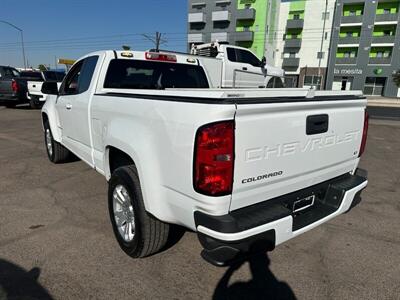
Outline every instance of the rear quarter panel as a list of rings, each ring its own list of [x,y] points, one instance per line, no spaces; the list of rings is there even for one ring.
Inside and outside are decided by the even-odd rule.
[[[179,224],[195,229],[193,217],[194,210],[201,210],[215,215],[228,213],[231,196],[227,196],[214,198],[201,195],[194,191],[192,178],[193,170],[193,156],[195,135],[198,128],[205,124],[217,121],[234,119],[235,105],[218,105],[155,100],[94,95],[92,103],[91,116],[95,162],[98,167],[102,168],[108,179],[111,175],[108,164],[107,148],[111,146],[120,149],[129,155],[134,161],[139,173],[146,210],[160,219],[167,222]]]

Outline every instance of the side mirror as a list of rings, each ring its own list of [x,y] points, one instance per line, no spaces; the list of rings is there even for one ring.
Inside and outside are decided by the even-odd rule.
[[[266,64],[266,58],[264,55],[261,61],[261,65],[263,68]]]
[[[42,86],[41,91],[44,94],[57,95],[59,94],[57,82],[46,81],[48,82],[44,82]]]

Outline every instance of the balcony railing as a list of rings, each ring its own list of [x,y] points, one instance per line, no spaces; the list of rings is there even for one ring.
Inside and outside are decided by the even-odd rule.
[[[294,39],[287,39],[286,38],[284,47],[287,48],[300,48],[301,46],[301,44],[302,40],[298,38]]]
[[[215,22],[229,22],[231,18],[231,15],[229,11],[216,11],[212,12],[212,21]]]
[[[237,11],[237,20],[255,20],[255,17],[256,13],[255,9],[251,8],[249,9],[241,9]]]
[[[204,23],[206,22],[206,18],[205,13],[189,13],[188,18],[188,22],[191,23]]]
[[[254,32],[250,31],[242,31],[238,32],[238,30],[235,34],[235,41],[238,42],[249,42],[253,41],[254,37]]]
[[[390,65],[391,63],[391,57],[387,57],[379,58],[375,57],[377,58],[370,58],[369,60],[369,64],[378,65]]]
[[[349,58],[336,58],[336,63],[337,65],[344,64],[356,64],[357,62],[357,58],[355,57],[351,57]]]
[[[394,43],[395,41],[395,36],[393,35],[390,35],[386,36],[374,36],[372,39],[372,43]]]
[[[352,37],[354,36],[349,37],[345,36],[347,37],[340,37],[338,41],[339,46],[340,45],[345,44],[359,44],[360,40],[360,37]]]
[[[342,22],[342,24],[351,23],[362,23],[363,19],[363,15],[359,15],[361,16],[342,16],[341,24]]]
[[[287,23],[286,27],[289,29],[296,29],[303,28],[304,26],[304,20],[300,19],[291,19],[293,20],[288,20]]]
[[[214,42],[216,41],[221,42],[227,42],[228,40],[228,33],[226,32],[220,32],[218,33],[212,33],[211,36],[211,41]]]
[[[397,13],[395,14],[377,14],[375,18],[375,22],[394,21],[398,21],[399,18],[399,14]]]
[[[205,35],[202,33],[191,33],[189,34],[188,35],[188,43],[204,43],[205,41]]]
[[[290,58],[284,58],[283,61],[282,66],[285,67],[297,67],[299,66],[300,58],[292,58],[288,57]]]

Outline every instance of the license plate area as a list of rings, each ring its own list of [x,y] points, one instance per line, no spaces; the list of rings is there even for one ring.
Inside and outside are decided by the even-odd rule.
[[[297,213],[306,209],[314,205],[316,196],[315,195],[311,195],[304,198],[294,201],[292,207],[292,211],[293,213]]]

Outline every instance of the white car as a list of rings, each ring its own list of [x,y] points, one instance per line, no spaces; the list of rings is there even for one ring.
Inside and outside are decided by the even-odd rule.
[[[222,89],[210,88],[209,77],[200,60],[187,55],[133,51],[103,51],[89,54],[77,61],[66,76],[60,88],[53,82],[44,82],[42,92],[57,95],[49,98],[41,111],[48,158],[55,163],[66,162],[72,152],[107,179],[109,211],[114,232],[121,248],[132,257],[145,257],[162,249],[168,238],[169,224],[179,224],[196,232],[203,247],[202,256],[214,265],[226,265],[248,253],[270,249],[319,225],[349,210],[360,201],[360,193],[367,186],[366,172],[356,168],[365,147],[368,124],[366,109],[367,101],[360,92],[337,92],[300,89]]]

